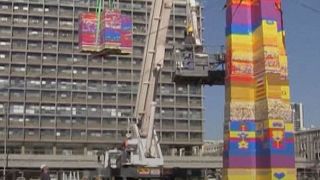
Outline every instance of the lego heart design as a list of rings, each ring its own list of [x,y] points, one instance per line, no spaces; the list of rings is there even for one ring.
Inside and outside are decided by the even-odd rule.
[[[279,173],[274,173],[274,177],[275,177],[279,180],[283,179],[285,177],[285,173],[281,172]]]

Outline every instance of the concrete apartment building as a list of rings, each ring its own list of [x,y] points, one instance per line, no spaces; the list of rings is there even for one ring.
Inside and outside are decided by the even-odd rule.
[[[78,40],[78,17],[80,12],[95,11],[96,0],[0,0],[0,148],[0,154],[4,154],[4,143],[6,140],[7,152],[19,159],[20,155],[44,155],[51,158],[62,155],[82,156],[86,157],[119,145],[125,137],[128,119],[133,113],[136,97],[148,20],[148,15],[150,0],[119,0],[119,7],[123,12],[132,16],[134,23],[133,35],[134,47],[132,55],[124,56],[95,57],[79,51]],[[155,125],[160,138],[164,155],[169,155],[182,148],[190,155],[195,146],[201,147],[203,139],[203,91],[201,85],[179,85],[172,82],[173,69],[174,65],[173,52],[174,45],[181,45],[184,40],[184,35],[186,15],[186,0],[175,0],[167,39],[168,43],[165,56],[165,66],[160,79],[157,98],[158,104]],[[66,163],[61,163],[61,169],[65,166],[72,167]],[[202,18],[200,14],[199,21],[202,28]],[[42,158],[39,162],[47,161]],[[40,164],[33,164],[38,168]]]

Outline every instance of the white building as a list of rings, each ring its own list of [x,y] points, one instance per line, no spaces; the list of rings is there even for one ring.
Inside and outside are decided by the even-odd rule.
[[[223,152],[223,140],[205,140],[202,146],[201,151],[201,155],[205,156],[208,155],[212,156],[213,155],[217,156],[221,156]]]
[[[294,125],[295,132],[296,131],[304,130],[304,117],[303,104],[301,103],[293,103],[291,104],[292,114],[292,118]]]

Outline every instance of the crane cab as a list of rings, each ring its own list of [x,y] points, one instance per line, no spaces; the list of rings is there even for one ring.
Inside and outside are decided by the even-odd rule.
[[[177,83],[198,83],[206,85],[223,85],[224,83],[225,70],[224,67],[224,61],[225,56],[222,51],[218,53],[210,54],[205,53],[202,46],[192,45],[186,45],[181,48],[175,48],[174,57],[175,62],[174,71],[173,81]]]

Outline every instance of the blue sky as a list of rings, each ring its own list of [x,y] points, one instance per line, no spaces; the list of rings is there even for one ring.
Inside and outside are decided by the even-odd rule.
[[[320,39],[320,0],[282,0],[283,4],[284,20],[284,25],[286,32],[286,40],[289,68],[289,74],[291,89],[291,100],[294,102],[301,102],[304,104],[305,122],[305,127],[315,126],[320,128]],[[224,101],[224,86],[214,86],[212,87],[206,86],[204,103],[205,107],[205,139],[222,139],[223,131]],[[222,45],[225,41],[224,31],[225,23],[225,12],[222,8],[226,0],[203,0],[205,8],[204,11],[205,44],[209,46]]]

